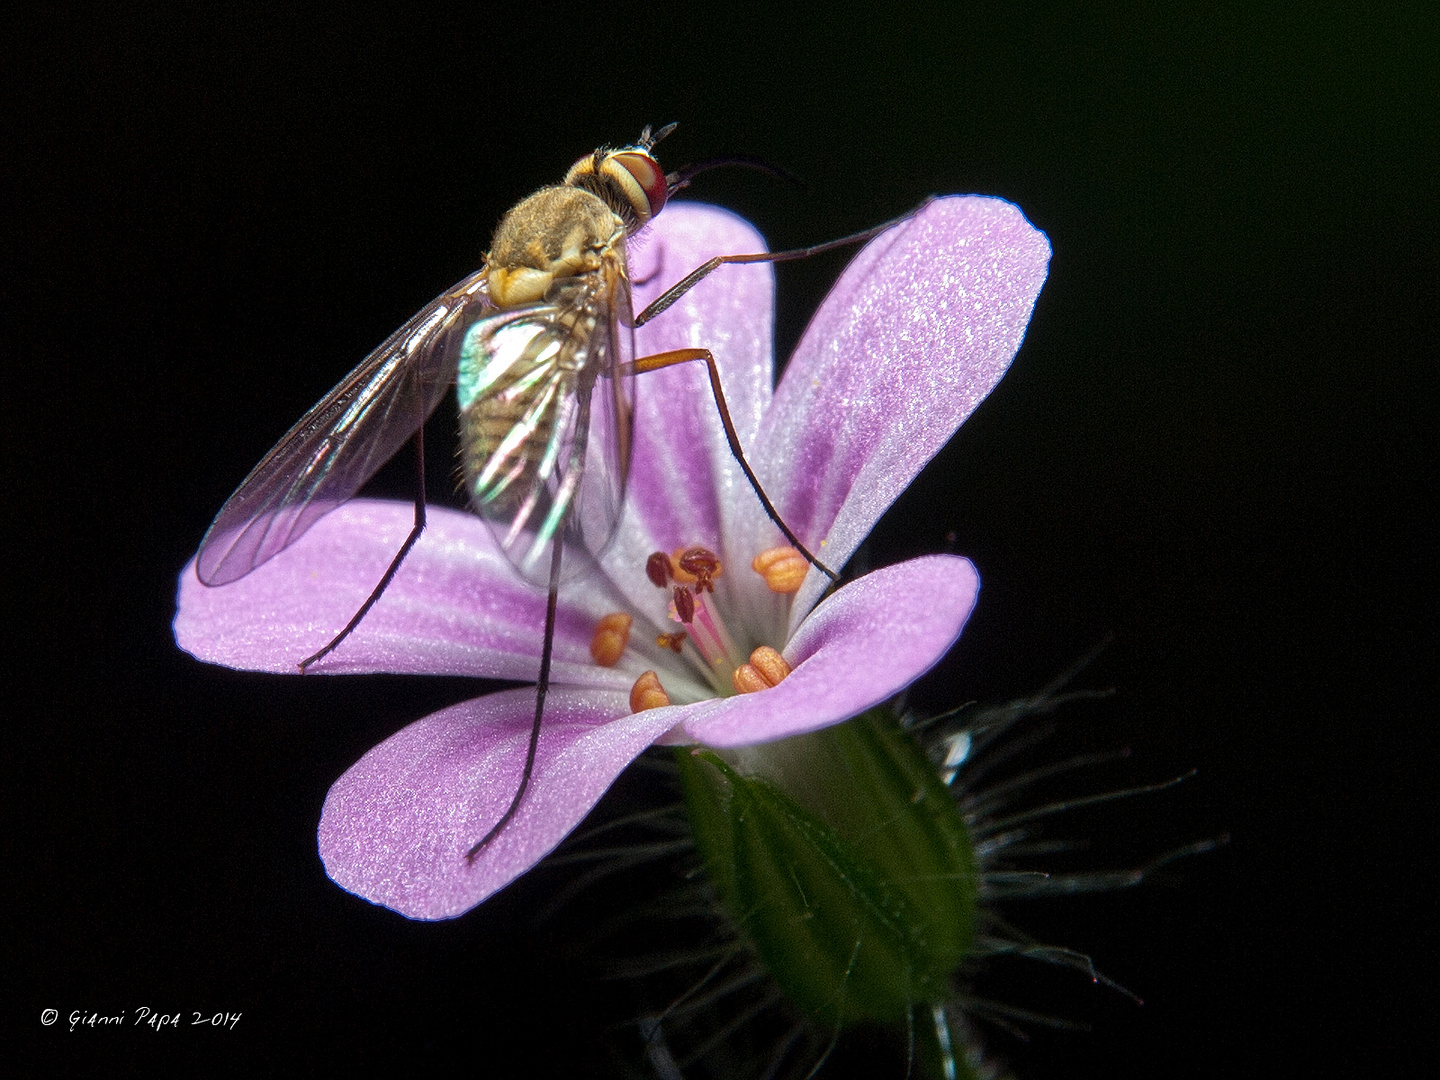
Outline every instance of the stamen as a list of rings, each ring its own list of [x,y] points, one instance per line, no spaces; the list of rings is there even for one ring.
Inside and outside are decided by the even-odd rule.
[[[657,673],[652,670],[644,673],[637,679],[630,692],[629,703],[633,713],[637,713],[672,704],[670,698],[661,685]]]
[[[695,592],[714,592],[713,579],[723,574],[723,567],[717,555],[709,549],[699,546],[693,546],[683,549],[679,549],[671,556],[671,570],[676,581],[683,584],[695,586]]]
[[[596,664],[605,667],[614,666],[619,660],[627,647],[633,621],[632,615],[621,612],[606,614],[597,622],[590,646],[590,652]]]
[[[659,588],[666,588],[672,575],[671,560],[662,552],[654,552],[648,558],[646,564],[646,574],[650,581]]]
[[[770,646],[760,646],[751,653],[750,662],[772,687],[777,685],[792,673],[792,669],[780,653]]]
[[[770,591],[781,594],[793,594],[798,591],[809,569],[808,563],[798,549],[790,546],[783,546],[770,549],[759,554],[751,562],[752,569],[761,575]]]
[[[732,681],[738,693],[749,693],[774,687],[791,674],[792,669],[780,654],[769,646],[761,646],[752,652],[749,663],[743,664],[736,668],[732,675]]]
[[[732,683],[737,693],[742,694],[752,693],[770,688],[756,668],[747,663],[736,668],[732,674]]]
[[[678,631],[673,633],[663,633],[657,636],[656,645],[663,648],[667,648],[678,654],[682,652],[684,643],[688,636],[685,631]]]

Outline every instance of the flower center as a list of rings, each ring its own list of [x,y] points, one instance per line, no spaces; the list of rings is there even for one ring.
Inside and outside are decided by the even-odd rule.
[[[693,545],[668,554],[656,551],[647,558],[644,572],[653,585],[669,593],[668,612],[677,629],[656,636],[656,645],[686,659],[718,696],[755,692],[775,686],[790,674],[790,667],[777,649],[765,644],[747,653],[736,641],[753,640],[753,635],[732,633],[714,585],[726,570],[718,555],[708,547]],[[795,548],[783,547],[761,552],[751,561],[751,569],[761,576],[770,592],[781,595],[794,595],[809,569],[804,557]],[[614,666],[628,647],[631,617],[621,612],[602,617],[595,629],[590,652],[598,665]],[[657,672],[647,671],[632,688],[631,703],[634,712],[671,703]]]

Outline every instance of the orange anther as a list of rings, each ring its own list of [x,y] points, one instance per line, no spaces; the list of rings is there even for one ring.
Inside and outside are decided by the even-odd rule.
[[[599,666],[610,667],[617,663],[623,654],[627,646],[633,620],[629,614],[618,612],[605,615],[598,621],[592,636],[590,650],[592,657]]]
[[[651,709],[670,705],[671,701],[661,685],[657,673],[653,671],[646,671],[636,681],[630,693],[629,702],[632,712],[637,713]]]
[[[770,646],[761,646],[752,652],[749,663],[739,665],[732,674],[732,683],[738,693],[749,693],[774,687],[791,673],[791,668],[781,655]]]
[[[739,666],[732,672],[732,683],[737,693],[743,694],[755,692],[769,688],[760,672],[748,663]]]
[[[764,578],[767,586],[773,593],[792,594],[798,591],[809,569],[808,563],[798,549],[787,545],[770,549],[759,554],[752,560],[751,567]]]
[[[792,670],[781,654],[769,646],[760,646],[751,653],[750,662],[764,677],[770,686],[776,685],[790,675]]]

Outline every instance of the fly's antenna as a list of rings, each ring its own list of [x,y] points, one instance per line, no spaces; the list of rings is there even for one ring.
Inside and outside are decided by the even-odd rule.
[[[605,159],[609,154],[626,149],[639,150],[649,154],[655,145],[676,129],[678,122],[672,122],[663,126],[657,131],[652,133],[651,127],[647,124],[633,146],[616,148],[602,145],[596,148],[592,155],[591,172],[600,173]],[[667,176],[667,184],[671,178]]]
[[[649,125],[644,128],[636,144],[638,148],[648,152],[657,144],[677,128],[679,122],[672,122],[663,126],[653,134]]]
[[[764,172],[802,188],[808,187],[804,181],[783,168],[765,159],[751,155],[729,155],[709,159],[683,167],[667,175],[667,199],[690,184],[691,180],[700,173],[723,166],[739,166]]]

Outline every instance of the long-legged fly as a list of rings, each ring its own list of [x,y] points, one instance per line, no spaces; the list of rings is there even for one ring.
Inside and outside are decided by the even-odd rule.
[[[632,311],[626,245],[697,172],[722,163],[756,164],[751,159],[718,159],[665,175],[651,151],[673,124],[653,134],[648,127],[634,145],[596,150],[575,162],[561,184],[539,189],[503,216],[482,267],[428,304],[357,366],[295,425],[238,486],[207,531],[197,557],[197,577],[208,587],[236,581],[298,540],[317,519],[350,498],[412,437],[418,474],[413,528],[368,599],[326,646],[298,662],[302,672],[343,643],[386,589],[425,526],[423,425],[453,383],[457,388],[464,483],[472,507],[491,524],[500,545],[520,573],[549,590],[534,718],[525,766],[509,808],[468,854],[481,850],[514,817],[531,779],[548,685],[564,547],[567,541],[600,552],[619,520],[631,455],[633,376],[693,360],[706,362],[716,405],[732,451],[770,517],[802,555],[833,580],[836,574],[813,556],[784,523],[747,464],[726,406],[714,357],[698,347],[636,358],[633,330],[661,313],[722,263],[791,260],[873,237],[897,221],[827,243],[793,251],[719,256],[692,271],[637,316]]]

